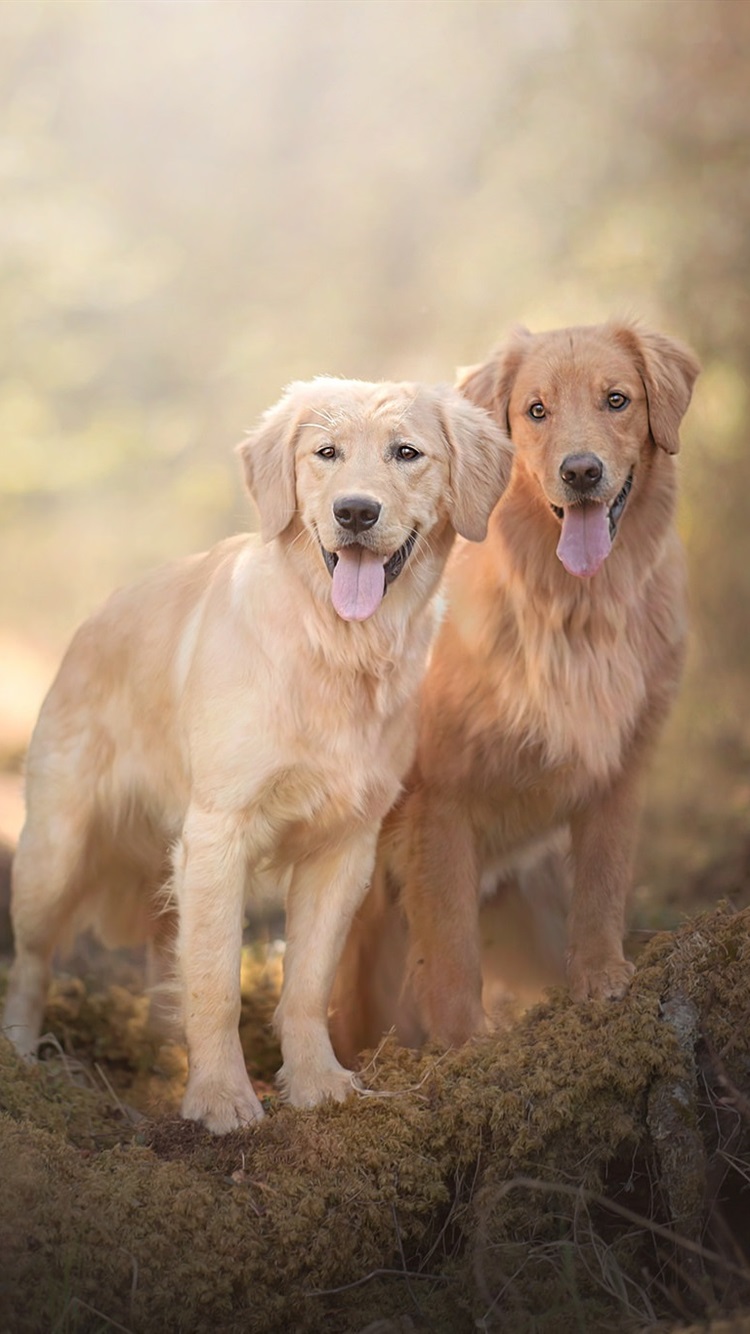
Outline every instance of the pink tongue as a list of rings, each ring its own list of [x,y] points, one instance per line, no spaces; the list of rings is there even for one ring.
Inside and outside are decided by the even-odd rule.
[[[589,502],[565,508],[561,535],[557,550],[557,555],[568,572],[579,577],[591,577],[599,570],[611,549],[608,512],[605,504]]]
[[[342,549],[338,553],[338,560],[333,572],[332,602],[339,616],[347,620],[365,620],[377,610],[385,592],[385,576],[383,559],[367,549],[353,545]]]

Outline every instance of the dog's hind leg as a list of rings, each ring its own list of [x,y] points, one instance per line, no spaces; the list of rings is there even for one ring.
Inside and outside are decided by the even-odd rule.
[[[183,1034],[176,951],[178,920],[176,911],[165,906],[153,921],[153,925],[146,943],[146,987],[149,998],[149,1028],[154,1037],[182,1040]]]
[[[408,943],[408,926],[400,900],[400,885],[393,874],[379,862],[373,877],[373,883],[353,922],[342,956],[332,998],[330,1025],[331,1038],[337,1057],[346,1065],[352,1065],[361,1051],[376,1046],[383,1035],[393,1029],[400,1044],[418,1048],[426,1038],[406,974]]]
[[[15,944],[15,958],[10,971],[8,988],[1,1028],[23,1056],[35,1054],[42,1023],[52,956],[59,939],[83,896],[84,863],[88,832],[84,798],[71,786],[53,809],[46,803],[40,803],[30,812],[20,838],[12,869],[11,910]]]
[[[412,793],[407,807],[410,832],[405,871],[403,901],[411,933],[407,972],[415,993],[420,1016],[429,1037],[446,1046],[459,1046],[473,1035],[486,1030],[488,1023],[482,1004],[481,942],[479,924],[479,867],[475,833],[461,803],[427,788]]]

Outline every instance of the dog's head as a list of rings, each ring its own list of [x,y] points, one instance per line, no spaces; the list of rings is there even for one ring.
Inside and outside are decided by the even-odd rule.
[[[606,559],[627,508],[637,504],[639,491],[660,453],[673,456],[679,449],[679,426],[688,407],[699,366],[691,351],[675,340],[622,322],[568,329],[533,335],[523,328],[516,331],[507,345],[487,362],[464,373],[459,386],[472,401],[486,408],[511,433],[519,469],[532,479],[561,527],[557,553],[569,573],[582,577],[594,576]]]
[[[263,541],[279,540],[308,556],[317,575],[328,572],[334,608],[345,620],[365,620],[376,612],[387,589],[407,570],[431,565],[438,550],[443,561],[449,548],[442,536],[454,531],[474,541],[484,538],[490,513],[511,477],[511,443],[490,417],[451,388],[322,378],[293,384],[240,449],[247,485],[259,509]]]

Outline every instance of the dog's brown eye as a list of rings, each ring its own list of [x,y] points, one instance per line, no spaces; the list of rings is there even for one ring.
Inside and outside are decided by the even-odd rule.
[[[620,411],[628,405],[630,401],[625,394],[619,391],[613,391],[608,394],[607,399],[609,407],[616,411]]]
[[[328,460],[334,459],[336,455],[335,447],[331,445],[327,445],[322,447],[316,451],[316,456]]]
[[[408,444],[400,444],[395,451],[395,455],[399,460],[406,461],[411,461],[421,457],[420,451],[413,446]]]
[[[543,420],[546,416],[546,411],[543,404],[538,401],[529,406],[528,413],[534,420]]]

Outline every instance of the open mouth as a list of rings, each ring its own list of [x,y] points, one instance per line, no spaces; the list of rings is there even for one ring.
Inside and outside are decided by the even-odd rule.
[[[569,574],[588,579],[597,573],[609,554],[633,484],[633,468],[626,481],[610,506],[606,507],[602,501],[582,498],[575,503],[564,507],[551,504],[551,509],[563,525],[556,553]]]
[[[614,540],[619,521],[624,511],[633,482],[634,471],[632,468],[625,483],[607,511],[607,515],[609,527],[610,540]],[[565,515],[564,509],[550,502],[550,507],[558,519],[562,522]]]
[[[412,551],[417,539],[417,533],[414,529],[408,538],[383,566],[386,586],[394,581],[402,571]],[[329,573],[332,577],[336,566],[339,560],[339,553],[329,551],[321,544],[321,550]],[[350,550],[355,547],[359,550],[364,550],[357,544],[352,544],[341,550]]]
[[[345,620],[363,620],[372,615],[379,605],[388,587],[402,573],[417,540],[417,532],[413,530],[402,546],[385,561],[376,553],[356,543],[350,543],[336,552],[329,551],[321,544],[321,550],[328,570],[333,582],[332,599],[335,610]]]

